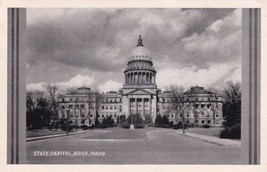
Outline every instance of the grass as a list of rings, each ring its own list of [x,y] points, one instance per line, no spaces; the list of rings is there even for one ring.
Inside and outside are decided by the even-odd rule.
[[[224,129],[222,128],[214,127],[214,128],[212,127],[207,129],[205,128],[191,128],[188,130],[186,131],[189,132],[197,134],[205,135],[207,136],[218,137],[220,136],[220,132]]]
[[[26,137],[29,138],[34,137],[45,136],[49,135],[62,134],[66,133],[66,131],[61,131],[63,130],[59,129],[56,131],[52,130],[54,131],[50,131],[47,129],[42,129],[44,130],[40,129],[37,129],[33,130],[28,130],[26,133]]]
[[[146,138],[146,133],[145,129],[137,129],[133,130],[120,128],[111,128],[109,129],[113,132],[105,133],[101,134],[92,136],[90,137],[85,138],[87,139],[139,139]]]

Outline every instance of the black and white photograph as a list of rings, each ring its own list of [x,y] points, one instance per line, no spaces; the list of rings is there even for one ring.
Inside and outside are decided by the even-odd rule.
[[[26,108],[27,163],[45,163],[118,164],[240,164],[241,78],[241,17],[242,9],[145,9],[27,9],[26,81],[27,83]]]
[[[7,164],[46,164],[117,165],[229,165],[260,164],[260,46],[261,10],[257,8],[194,8],[140,7],[136,8],[120,7],[47,8],[32,8],[11,8],[7,9],[8,19],[8,75]]]

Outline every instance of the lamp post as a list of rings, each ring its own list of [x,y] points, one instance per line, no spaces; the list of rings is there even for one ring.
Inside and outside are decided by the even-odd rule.
[[[66,133],[68,136],[69,132],[69,110],[70,112],[69,107],[67,107],[67,115],[66,128]]]
[[[43,131],[43,115],[41,115],[41,127]]]
[[[77,126],[78,123],[77,118],[78,116],[76,112],[75,118],[76,116],[75,125],[76,131],[77,133],[77,129],[78,125]]]

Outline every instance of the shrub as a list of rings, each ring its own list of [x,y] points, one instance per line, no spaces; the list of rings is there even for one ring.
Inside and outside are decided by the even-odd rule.
[[[128,124],[132,124],[132,121],[136,126],[136,124],[140,124],[144,122],[144,121],[141,116],[140,114],[132,114],[128,116],[127,121]]]
[[[240,139],[241,137],[241,128],[240,124],[236,124],[230,127],[226,127],[224,130],[222,130],[220,134],[220,138],[224,138],[235,139]]]
[[[162,119],[161,115],[157,115],[155,121],[155,127],[160,127],[162,123]]]
[[[136,128],[144,128],[145,127],[145,123],[138,123],[140,124],[136,124],[135,127]]]
[[[122,128],[130,129],[128,128],[130,128],[130,124],[126,123],[128,122],[124,122],[121,124]]]
[[[210,125],[206,124],[205,124],[201,127],[206,128],[210,128]]]
[[[69,131],[72,131],[73,130],[73,126],[69,125],[68,126],[67,128],[67,125],[62,125],[60,128],[62,129],[60,130],[67,131],[68,128],[68,132]]]
[[[152,123],[150,123],[146,125],[148,126],[146,127],[152,127],[156,126]]]
[[[88,130],[89,128],[89,126],[85,125],[83,125],[79,127],[83,130]]]
[[[177,124],[175,124],[171,126],[173,127],[171,128],[175,129],[179,129],[179,125]]]

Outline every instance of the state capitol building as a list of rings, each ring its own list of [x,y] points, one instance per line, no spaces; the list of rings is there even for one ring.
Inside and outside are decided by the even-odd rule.
[[[170,121],[174,124],[181,121],[182,114],[185,119],[186,123],[191,124],[195,123],[199,126],[205,125],[218,126],[222,126],[223,116],[222,111],[223,97],[198,86],[192,87],[177,97],[178,102],[174,102],[174,94],[172,91],[161,91],[161,89],[157,88],[156,79],[157,72],[153,65],[152,57],[150,51],[144,47],[142,39],[140,34],[137,46],[130,54],[129,60],[124,71],[124,83],[122,88],[117,91],[112,91],[101,94],[93,91],[89,88],[85,87],[81,87],[74,91],[59,97],[59,119],[63,117],[66,118],[68,113],[68,119],[81,126],[81,121],[85,121],[85,124],[94,123],[96,117],[98,117],[99,122],[101,123],[103,119],[109,116],[113,118],[116,123],[120,116],[124,115],[126,118],[131,114],[139,114],[144,120],[146,116],[150,116],[154,122],[157,115],[166,115]],[[173,108],[174,103],[178,104],[180,106],[175,106],[184,114],[178,113]]]

